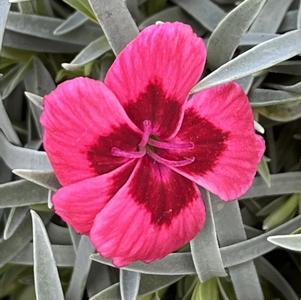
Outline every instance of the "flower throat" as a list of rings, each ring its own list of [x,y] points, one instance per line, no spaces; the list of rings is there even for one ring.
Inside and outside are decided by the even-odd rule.
[[[194,157],[188,158],[185,157],[183,160],[173,161],[175,160],[168,160],[162,157],[156,153],[156,149],[175,150],[181,150],[185,151],[190,150],[194,148],[194,143],[171,143],[157,140],[151,137],[152,131],[152,125],[150,120],[143,120],[143,135],[141,140],[137,147],[139,149],[136,151],[125,151],[114,146],[111,150],[112,155],[118,157],[122,157],[132,159],[142,158],[145,155],[149,155],[151,158],[159,163],[172,167],[179,167],[188,165],[192,163],[195,159]]]

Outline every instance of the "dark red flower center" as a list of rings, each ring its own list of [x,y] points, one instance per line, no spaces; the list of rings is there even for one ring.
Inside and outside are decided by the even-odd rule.
[[[140,142],[137,146],[137,151],[129,151],[113,147],[111,151],[112,155],[118,157],[122,157],[132,159],[141,158],[147,155],[157,162],[165,165],[171,167],[179,167],[188,165],[192,163],[195,159],[195,157],[184,157],[180,160],[169,160],[162,157],[156,153],[156,149],[177,150],[190,150],[194,148],[194,143],[183,143],[177,144],[159,140],[154,136],[152,136],[152,125],[150,120],[144,120],[143,125],[144,129],[142,138]]]

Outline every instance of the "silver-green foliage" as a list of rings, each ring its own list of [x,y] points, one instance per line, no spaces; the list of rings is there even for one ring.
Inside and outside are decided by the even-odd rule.
[[[279,246],[290,251],[301,251],[299,229],[301,225],[299,197],[301,190],[300,137],[301,120],[301,76],[299,55],[301,51],[301,12],[299,0],[169,0],[63,0],[47,0],[15,1],[0,0],[0,267],[0,300],[9,295],[14,299],[81,299],[87,295],[91,300],[136,299],[137,294],[142,300],[165,299],[167,295],[176,299],[218,299],[218,293],[225,299],[263,299],[262,290],[271,297],[296,300],[301,297],[294,288],[300,282],[293,276],[289,276],[271,260],[267,261],[262,256]],[[48,93],[61,81],[78,76],[89,76],[96,79],[103,79],[114,58],[137,34],[138,30],[157,21],[180,21],[190,24],[197,33],[206,39],[208,46],[208,62],[205,76],[193,89],[194,93],[237,78],[248,93],[255,117],[264,128],[267,147],[266,156],[258,168],[259,174],[248,193],[240,198],[240,203],[225,204],[214,197],[206,200],[208,220],[204,231],[182,250],[154,263],[148,264],[138,262],[126,267],[118,273],[110,261],[95,253],[87,237],[78,235],[72,228],[68,229],[51,208],[51,196],[60,186],[42,146],[43,130],[39,120],[43,107],[43,96]],[[290,258],[287,254],[286,264],[300,276],[300,271]],[[259,278],[273,286],[260,285]],[[29,210],[33,209],[31,222]]]

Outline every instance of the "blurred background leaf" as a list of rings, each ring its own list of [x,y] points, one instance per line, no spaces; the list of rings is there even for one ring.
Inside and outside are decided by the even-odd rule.
[[[24,300],[41,299],[134,299],[138,289],[138,298],[143,300],[254,299],[252,295],[240,295],[246,290],[240,282],[244,281],[248,284],[258,276],[265,299],[299,299],[301,295],[300,249],[301,138],[301,65],[300,0],[125,0],[102,1],[74,0],[40,0],[16,1],[0,0],[0,223],[0,299]],[[39,119],[43,105],[43,96],[51,91],[59,82],[79,76],[88,76],[102,81],[115,57],[140,30],[158,21],[180,21],[191,25],[196,33],[204,38],[208,46],[208,62],[204,75],[193,92],[236,78],[248,94],[256,120],[263,126],[267,150],[258,170],[258,175],[249,192],[241,197],[239,204],[228,219],[241,220],[240,234],[246,232],[246,239],[232,238],[231,232],[236,232],[238,223],[218,219],[218,212],[224,211],[221,203],[214,206],[210,233],[215,236],[211,244],[194,242],[192,248],[188,245],[180,251],[152,264],[136,263],[120,272],[107,260],[96,254],[86,237],[81,237],[52,211],[51,196],[60,187],[42,145],[43,132]],[[219,272],[230,271],[237,276],[214,278],[217,270],[203,269],[212,249],[220,256]],[[254,261],[256,269],[252,271],[238,271],[240,265]],[[200,283],[196,273],[214,276],[206,282]],[[29,209],[35,209],[41,217],[33,213],[34,227],[33,232]],[[220,229],[219,223],[230,227],[225,230]],[[243,279],[245,274],[252,274],[252,278]]]

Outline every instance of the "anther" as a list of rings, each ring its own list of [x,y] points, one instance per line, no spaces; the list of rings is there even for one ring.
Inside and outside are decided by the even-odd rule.
[[[175,161],[166,159],[151,151],[147,151],[148,155],[154,159],[156,161],[170,167],[180,167],[188,165],[194,162],[195,158],[196,157],[186,158],[183,160]]]

